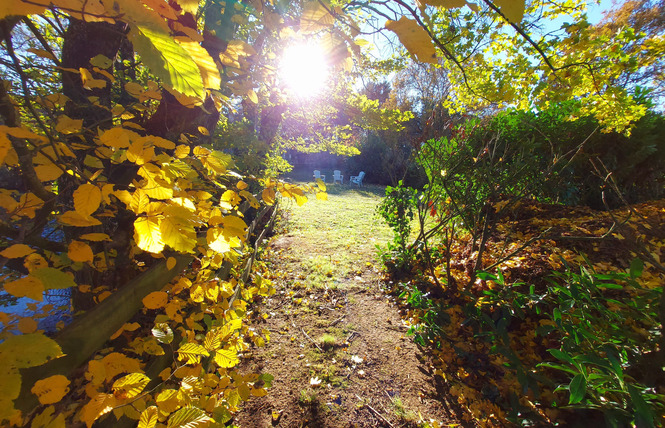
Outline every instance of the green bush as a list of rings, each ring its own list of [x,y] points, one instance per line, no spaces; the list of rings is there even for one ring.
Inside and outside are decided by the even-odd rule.
[[[665,181],[665,117],[661,114],[651,111],[636,123],[630,136],[617,133],[604,133],[597,130],[598,124],[593,118],[583,117],[573,121],[568,119],[575,116],[575,102],[564,104],[553,105],[550,109],[537,113],[512,110],[501,112],[486,123],[483,128],[497,136],[503,141],[525,146],[531,153],[531,161],[543,170],[553,170],[541,195],[543,201],[551,201],[572,205],[586,205],[596,209],[603,209],[602,192],[610,206],[615,207],[623,202],[612,192],[608,192],[604,180],[606,174],[612,172],[611,177],[616,183],[619,190],[629,204],[663,197]],[[482,145],[483,133],[477,133],[470,138],[476,146]]]
[[[665,416],[665,397],[656,390],[662,375],[655,353],[659,336],[658,303],[662,289],[645,289],[635,280],[641,273],[641,262],[636,258],[629,272],[597,273],[590,267],[582,267],[578,273],[569,268],[564,272],[555,272],[544,292],[537,292],[534,286],[527,287],[524,283],[507,284],[502,274],[478,273],[479,278],[496,282],[498,286],[495,290],[483,290],[483,305],[477,305],[474,298],[464,309],[477,338],[492,342],[494,352],[502,354],[510,363],[524,389],[538,391],[544,387],[555,386],[554,391],[568,391],[566,401],[549,404],[555,407],[601,411],[608,426],[624,426],[653,427],[657,418]],[[536,334],[545,339],[545,343],[559,343],[557,347],[547,349],[548,355],[542,355],[547,360],[535,367],[525,367],[518,357],[518,350],[512,349],[507,335],[513,318],[524,320],[528,318],[549,320],[536,330]]]
[[[411,231],[411,223],[414,217],[414,212],[417,202],[417,191],[412,188],[404,186],[401,179],[396,187],[388,186],[385,191],[385,197],[377,207],[377,211],[393,231],[394,235],[393,241],[387,244],[387,251],[382,254],[384,261],[390,261],[395,264],[397,268],[402,268],[408,263],[412,255],[408,246],[408,242]]]

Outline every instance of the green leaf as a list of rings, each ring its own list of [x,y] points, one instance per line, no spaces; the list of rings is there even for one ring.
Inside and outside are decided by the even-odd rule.
[[[570,383],[569,387],[570,395],[569,404],[574,404],[578,403],[583,399],[586,394],[586,380],[582,374],[579,374],[574,377]]]
[[[476,277],[482,280],[489,280],[496,281],[497,279],[498,278],[494,275],[487,272],[477,272]]]
[[[648,428],[654,427],[654,420],[653,422],[654,415],[650,406],[644,399],[641,391],[632,385],[628,384],[627,387],[634,407],[636,412],[635,418],[636,426]]]
[[[639,258],[635,258],[631,261],[630,268],[630,274],[631,278],[637,278],[641,276],[643,269],[644,265],[642,260]]]
[[[76,284],[70,275],[54,268],[40,268],[31,273],[31,275],[39,279],[43,284],[45,289],[62,289],[76,286]]]
[[[569,354],[557,349],[548,349],[547,352],[548,352],[553,356],[558,359],[562,361],[569,362],[567,363],[573,364],[573,359],[570,354]]]
[[[202,78],[198,66],[186,50],[181,46],[167,33],[139,25],[131,29],[129,36],[135,49],[140,55],[143,61],[158,78],[182,94],[203,99],[205,92]]]
[[[553,320],[556,322],[560,323],[562,318],[561,313],[562,312],[558,309],[560,308],[554,308],[553,313]]]

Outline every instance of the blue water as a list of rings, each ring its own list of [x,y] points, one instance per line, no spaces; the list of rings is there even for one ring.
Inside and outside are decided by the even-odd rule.
[[[15,298],[4,291],[0,291],[0,312],[4,312],[8,314],[13,314],[19,317],[31,317],[38,321],[38,329],[43,330],[48,333],[54,333],[57,329],[58,322],[63,321],[65,325],[72,321],[72,313],[72,289],[55,289],[45,291],[43,295],[43,301],[41,302],[25,297],[21,298]],[[47,305],[52,305],[46,316],[41,316]],[[8,330],[14,332],[18,332],[15,325]]]

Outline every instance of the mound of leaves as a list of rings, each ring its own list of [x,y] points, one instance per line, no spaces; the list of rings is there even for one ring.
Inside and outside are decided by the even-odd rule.
[[[444,391],[456,398],[463,419],[485,426],[571,424],[661,426],[665,412],[664,348],[662,325],[665,270],[661,264],[665,242],[665,200],[610,212],[541,204],[530,201],[520,203],[500,222],[483,255],[483,266],[490,266],[508,254],[516,253],[491,272],[473,272],[477,251],[462,235],[452,245],[452,258],[447,264],[435,249],[429,261],[421,256],[407,279],[396,280],[393,291],[403,297],[403,312],[418,343],[431,349],[434,372]]]

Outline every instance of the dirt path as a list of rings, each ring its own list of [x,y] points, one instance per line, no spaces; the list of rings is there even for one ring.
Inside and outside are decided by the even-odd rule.
[[[266,397],[254,398],[247,402],[235,421],[240,427],[319,427],[428,426],[447,425],[457,422],[438,397],[432,381],[431,370],[410,337],[391,298],[382,292],[375,247],[389,239],[390,233],[373,213],[381,190],[361,191],[340,187],[336,194],[332,188],[328,203],[319,201],[287,210],[282,232],[274,237],[262,258],[272,264],[277,294],[264,301],[262,311],[270,315],[261,327],[271,330],[271,341],[263,348],[258,348],[245,364],[248,370],[270,373],[274,376],[273,386]]]

